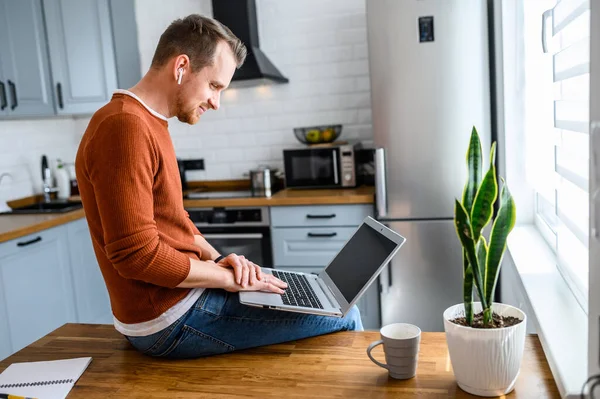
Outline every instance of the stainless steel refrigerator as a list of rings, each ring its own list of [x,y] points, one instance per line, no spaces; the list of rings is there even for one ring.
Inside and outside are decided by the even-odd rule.
[[[407,238],[406,243],[380,276],[382,324],[405,322],[417,325],[424,331],[443,331],[442,313],[448,307],[462,301],[462,261],[461,248],[453,226],[454,198],[461,198],[466,176],[465,156],[472,127],[476,126],[482,137],[484,152],[490,145],[490,104],[487,8],[485,0],[367,0],[366,5],[374,139],[375,146],[384,149],[376,151],[376,212],[379,220]]]

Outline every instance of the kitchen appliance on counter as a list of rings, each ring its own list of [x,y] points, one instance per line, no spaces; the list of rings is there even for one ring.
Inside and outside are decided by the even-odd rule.
[[[266,166],[261,166],[258,168],[250,171],[249,174],[252,196],[261,197],[259,196],[270,197],[276,192],[281,189],[281,184],[282,172],[276,169],[272,169]]]
[[[209,243],[222,254],[236,253],[244,256],[262,267],[273,267],[270,231],[270,223],[268,207],[225,207],[221,208],[187,208],[190,218]],[[220,195],[226,195],[222,191]]]
[[[186,172],[196,170],[204,170],[205,168],[203,159],[193,159],[189,160],[177,159],[178,166],[181,183],[183,192],[189,188],[188,186]]]
[[[456,235],[453,220],[455,198],[461,198],[466,176],[465,154],[473,125],[477,127],[485,149],[490,147],[490,86],[488,52],[487,2],[476,0],[418,1],[381,0],[366,2],[374,145],[383,148],[376,151],[376,213],[379,221],[406,237],[406,244],[381,275],[381,313],[383,325],[398,322],[415,324],[425,331],[443,331],[442,314],[447,307],[462,302],[463,263],[461,246]]]
[[[283,150],[284,172],[286,188],[348,188],[357,186],[355,153],[361,148],[360,143],[353,143],[339,142],[330,144],[324,144]]]

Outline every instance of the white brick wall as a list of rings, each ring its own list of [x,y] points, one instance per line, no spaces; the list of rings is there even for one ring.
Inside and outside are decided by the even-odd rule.
[[[51,166],[54,167],[56,159],[60,158],[66,162],[73,162],[79,140],[74,135],[74,119],[57,117],[49,119],[0,121],[0,173],[8,172],[12,175],[12,179],[3,179],[0,185],[0,205],[7,200],[25,197],[41,192],[42,181],[41,176],[41,158],[43,154],[47,155]]]
[[[260,164],[282,166],[282,148],[299,145],[293,134],[293,127],[340,123],[344,125],[342,139],[372,139],[365,8],[365,0],[257,0],[260,45],[269,58],[290,80],[290,84],[228,90],[222,97],[221,110],[206,113],[196,126],[187,126],[174,119],[170,121],[170,129],[178,156],[185,158],[204,157],[207,171],[189,175],[190,179],[219,179],[242,178],[244,173]],[[159,0],[138,0],[136,6],[138,29],[143,70],[148,68],[158,39],[165,27],[174,19],[194,12],[212,16],[211,2],[206,0],[178,0],[168,4]]]
[[[222,95],[221,110],[208,112],[196,126],[190,126],[171,119],[169,125],[177,155],[183,158],[205,158],[206,171],[189,175],[190,179],[214,180],[240,178],[250,169],[262,164],[282,166],[282,148],[299,145],[293,134],[292,127],[340,123],[344,125],[342,139],[372,139],[365,11],[365,0],[256,0],[261,48],[289,80],[290,84],[228,90]],[[73,162],[79,140],[90,118],[56,118],[19,121],[0,121],[0,173],[8,171],[15,177],[12,181],[5,180],[0,186],[0,201],[26,196],[41,190],[40,157],[44,152],[51,159],[61,158]],[[137,23],[142,70],[148,70],[159,36],[172,20],[193,13],[212,15],[211,0],[136,0]]]

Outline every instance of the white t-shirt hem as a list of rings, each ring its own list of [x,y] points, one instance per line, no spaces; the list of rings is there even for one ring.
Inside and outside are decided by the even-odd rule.
[[[172,307],[156,318],[145,322],[130,324],[123,323],[113,316],[114,328],[123,335],[137,337],[148,336],[158,332],[168,327],[176,321],[188,311],[193,306],[204,291],[204,288],[193,288],[185,297]]]

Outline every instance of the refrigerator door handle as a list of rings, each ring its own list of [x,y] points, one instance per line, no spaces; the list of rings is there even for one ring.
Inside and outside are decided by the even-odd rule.
[[[384,148],[377,148],[375,151],[375,190],[376,212],[377,218],[387,217],[387,190],[386,173],[385,152]]]
[[[555,9],[551,9],[544,11],[544,12],[542,16],[542,30],[541,35],[542,47],[543,53],[548,53],[547,39],[546,28],[548,18],[553,17],[553,10]]]
[[[380,293],[383,294],[387,294],[391,285],[391,281],[390,274],[389,270],[391,269],[391,265],[392,264],[388,263],[382,272],[379,277],[379,281]]]

